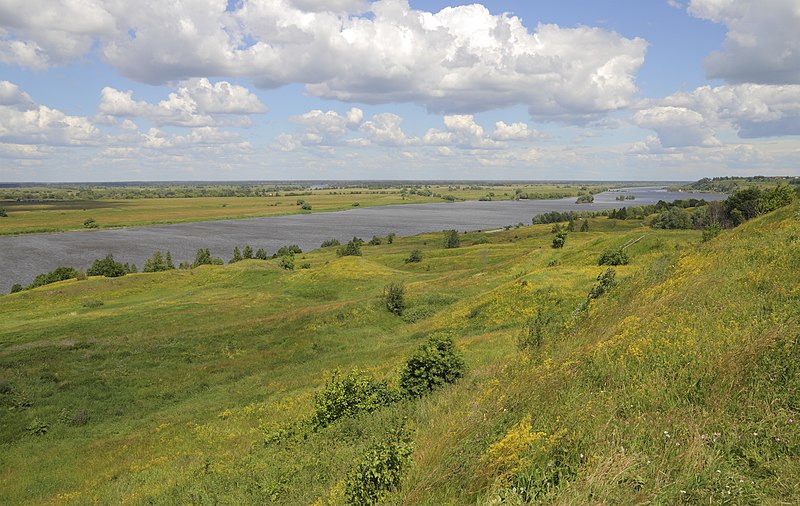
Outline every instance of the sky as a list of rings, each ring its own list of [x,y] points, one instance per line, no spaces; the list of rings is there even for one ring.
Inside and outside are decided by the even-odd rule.
[[[431,0],[0,0],[0,182],[170,181],[205,180],[421,180],[687,180],[726,175],[800,175],[800,0],[499,0],[480,3]]]

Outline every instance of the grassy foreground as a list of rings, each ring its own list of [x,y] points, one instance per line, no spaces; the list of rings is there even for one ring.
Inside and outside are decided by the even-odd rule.
[[[476,184],[449,185],[427,185],[411,188],[400,184],[383,188],[344,188],[285,191],[257,196],[221,196],[182,198],[105,198],[101,187],[95,191],[99,198],[89,200],[80,198],[84,194],[76,190],[40,189],[5,189],[7,197],[16,196],[19,200],[0,200],[0,209],[5,209],[9,217],[0,217],[0,235],[62,232],[85,229],[85,221],[91,219],[97,228],[118,228],[161,224],[247,218],[317,212],[337,211],[361,207],[480,199],[509,200],[522,193],[533,198],[558,198],[601,191],[610,185],[574,183],[553,184],[533,183],[529,184],[497,184],[489,186]],[[311,209],[303,209],[302,202],[307,202]]]
[[[411,433],[415,451],[399,488],[383,499],[390,504],[518,504],[526,501],[571,504],[790,504],[800,496],[800,222],[796,203],[700,244],[700,231],[653,230],[636,221],[590,220],[590,232],[570,233],[563,250],[552,250],[549,224],[489,234],[463,234],[461,248],[442,249],[440,233],[397,239],[393,245],[364,246],[364,256],[336,258],[333,247],[302,255],[312,268],[285,272],[273,261],[246,261],[227,266],[60,283],[0,298],[0,503],[237,504],[241,503],[340,504],[347,474],[368,447],[402,423]],[[319,431],[294,431],[313,412],[313,397],[334,370],[358,367],[393,383],[404,360],[429,334],[453,335],[469,367],[461,381],[419,400],[398,402],[372,413],[343,419]],[[618,286],[581,309],[601,269],[596,260],[604,250],[630,243],[631,265],[616,267]],[[408,306],[402,318],[387,312],[379,297],[388,282],[405,282]],[[542,344],[519,351],[517,341],[539,315],[547,315]],[[420,264],[403,262],[413,248],[423,250]]]

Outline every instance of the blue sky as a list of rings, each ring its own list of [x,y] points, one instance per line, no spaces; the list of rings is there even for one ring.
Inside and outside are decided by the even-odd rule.
[[[594,0],[461,2],[398,0],[220,0],[115,2],[100,0],[0,0],[0,181],[252,180],[257,179],[694,179],[716,175],[800,174],[800,9],[796,0]]]

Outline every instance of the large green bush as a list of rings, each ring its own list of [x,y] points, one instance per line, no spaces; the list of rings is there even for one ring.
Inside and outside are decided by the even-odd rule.
[[[455,230],[444,230],[443,233],[443,244],[445,248],[456,248],[460,246],[460,238],[458,232]]]
[[[26,289],[30,289],[56,282],[70,279],[77,278],[79,274],[77,270],[71,267],[66,267],[62,266],[57,268],[50,272],[43,274],[37,275],[31,284]]]
[[[625,250],[621,249],[610,249],[603,252],[598,260],[598,265],[608,265],[610,266],[627,265],[630,260],[629,256]]]
[[[314,397],[315,411],[312,420],[313,425],[319,428],[324,427],[341,418],[355,415],[362,412],[370,412],[396,401],[399,397],[396,391],[392,390],[385,381],[378,381],[356,368],[343,377],[337,369],[327,381],[324,388],[316,393]]]
[[[126,269],[125,265],[119,262],[115,261],[112,254],[108,254],[104,259],[96,259],[87,271],[88,276],[118,277],[123,276],[128,273],[129,269]]]
[[[402,316],[405,306],[405,286],[401,283],[390,283],[384,287],[383,296],[383,301],[389,311],[390,312],[398,316]]]
[[[432,335],[406,362],[400,374],[400,388],[407,397],[420,397],[446,384],[453,383],[464,375],[465,365],[462,357],[456,348],[451,337],[439,335]]]
[[[356,237],[355,237],[345,245],[337,249],[337,256],[341,257],[346,256],[362,256],[361,248],[362,240]]]

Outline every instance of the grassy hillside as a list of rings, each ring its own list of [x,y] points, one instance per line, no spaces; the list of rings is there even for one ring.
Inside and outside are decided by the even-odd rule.
[[[412,463],[403,470],[401,487],[383,499],[396,504],[452,504],[539,501],[560,504],[606,503],[749,504],[790,502],[800,495],[799,429],[800,225],[795,204],[701,243],[699,231],[652,230],[635,221],[591,220],[589,233],[570,233],[563,250],[552,250],[550,224],[487,234],[463,234],[460,249],[442,249],[440,233],[397,239],[393,245],[364,246],[364,257],[336,257],[333,247],[302,255],[311,268],[285,272],[273,261],[247,261],[225,266],[64,282],[0,298],[0,503],[231,504],[235,503],[336,504],[344,501],[347,476],[369,448],[403,425],[413,441]],[[337,367],[345,372],[355,367],[395,385],[404,360],[431,334],[452,336],[464,355],[468,373],[458,382],[420,399],[403,401],[314,430],[307,422],[314,411],[314,397]],[[596,264],[602,251],[629,243],[630,265],[616,267],[617,287],[586,304],[587,294],[604,268]],[[388,312],[379,297],[388,282],[405,282],[407,307],[402,318]],[[540,330],[542,343],[519,350],[518,339]],[[412,249],[422,249],[422,263],[404,263]]]

